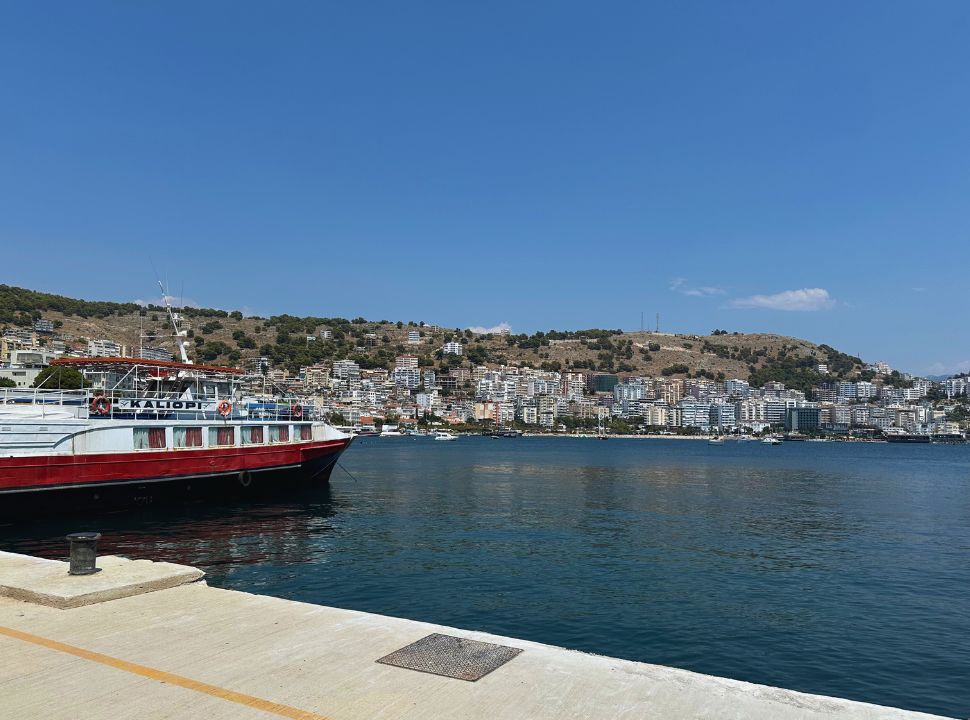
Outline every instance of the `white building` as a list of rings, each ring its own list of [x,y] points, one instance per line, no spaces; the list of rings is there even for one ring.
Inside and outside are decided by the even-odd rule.
[[[710,419],[711,403],[685,400],[677,404],[681,414],[680,421],[681,426],[686,427],[695,427],[707,430],[710,425]]]
[[[858,389],[856,383],[852,382],[840,382],[836,384],[837,396],[838,398],[847,399],[856,399],[858,395]]]
[[[421,382],[421,373],[417,368],[399,367],[394,368],[393,375],[394,384],[398,387],[410,390],[418,387]]]
[[[736,428],[736,409],[734,404],[728,403],[715,403],[710,406],[709,415],[710,426],[715,427],[720,430]]]
[[[407,336],[407,340],[408,344],[420,344],[421,340],[420,331],[416,330],[409,330]]]
[[[341,380],[360,380],[360,366],[355,362],[348,359],[335,361],[332,366],[332,375],[334,379]]]
[[[644,385],[638,384],[621,383],[615,386],[613,390],[614,398],[616,402],[631,401],[638,401],[646,397],[646,389]]]
[[[135,356],[140,359],[162,361],[172,361],[174,357],[172,353],[162,348],[143,346],[136,351]]]
[[[118,357],[122,355],[123,346],[118,343],[104,339],[88,340],[88,354],[92,357]]]
[[[942,383],[943,389],[948,398],[950,398],[968,394],[968,387],[970,383],[966,377],[960,377],[958,378],[951,378],[943,381]]]
[[[877,393],[877,386],[870,382],[866,381],[859,381],[855,383],[856,393],[856,398],[860,400],[867,400],[876,397]]]
[[[746,381],[738,379],[732,379],[724,381],[724,391],[725,395],[743,398],[749,398],[751,390],[749,383]]]
[[[444,355],[451,354],[462,356],[463,354],[463,344],[456,342],[449,342],[444,344],[442,351]]]
[[[396,368],[412,369],[416,370],[418,367],[418,357],[414,355],[406,354],[397,357],[395,362]]]

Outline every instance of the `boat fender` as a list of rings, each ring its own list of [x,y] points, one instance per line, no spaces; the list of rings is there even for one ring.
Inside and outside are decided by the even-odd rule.
[[[222,416],[227,418],[231,415],[232,411],[232,404],[226,400],[223,400],[218,403],[217,408],[217,412]]]
[[[252,482],[252,477],[249,471],[245,470],[238,473],[238,482],[242,487],[247,488],[251,486]]]
[[[96,395],[91,401],[89,409],[91,415],[102,416],[106,415],[110,412],[111,404],[110,399],[103,395]]]

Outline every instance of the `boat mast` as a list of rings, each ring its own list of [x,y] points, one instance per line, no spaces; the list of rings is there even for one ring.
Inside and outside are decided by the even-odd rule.
[[[180,316],[174,312],[164,287],[159,280],[159,286],[162,292],[162,298],[166,308],[174,330],[174,336],[179,350],[181,361],[185,364],[193,364],[187,355],[185,343],[185,339],[187,336],[187,331],[181,330],[179,326]]]

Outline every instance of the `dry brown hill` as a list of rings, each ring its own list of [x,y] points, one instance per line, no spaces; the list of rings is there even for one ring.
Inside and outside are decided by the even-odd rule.
[[[564,371],[609,372],[624,376],[632,375],[750,379],[757,384],[776,378],[793,387],[808,387],[824,379],[816,370],[817,363],[828,363],[833,378],[855,376],[861,371],[861,361],[823,345],[781,335],[722,333],[707,336],[601,330],[536,333],[532,335],[474,335],[469,331],[414,324],[281,315],[269,318],[243,317],[240,312],[187,308],[182,311],[190,333],[190,356],[197,361],[239,364],[252,357],[264,356],[294,372],[299,366],[351,357],[365,367],[391,367],[397,354],[418,354],[422,366],[434,366],[441,372],[460,363],[496,365],[511,364]],[[88,338],[107,338],[136,349],[141,342],[175,351],[167,314],[163,307],[78,300],[0,285],[0,327],[28,326],[37,318],[55,321],[57,334],[69,344],[83,348]],[[441,346],[452,339],[465,343],[465,357],[441,356]],[[420,332],[420,344],[408,344],[408,330]],[[331,340],[319,338],[323,329],[332,330]]]

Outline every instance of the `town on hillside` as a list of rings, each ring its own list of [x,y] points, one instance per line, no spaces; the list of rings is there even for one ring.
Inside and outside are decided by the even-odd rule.
[[[504,428],[546,433],[676,434],[680,435],[786,433],[791,437],[891,438],[901,435],[963,440],[967,425],[969,379],[965,376],[936,381],[900,373],[884,363],[867,364],[827,349],[838,369],[804,355],[786,366],[783,348],[771,364],[755,366],[746,380],[681,364],[668,365],[655,375],[639,374],[631,367],[610,373],[613,360],[586,368],[583,361],[552,362],[488,362],[475,333],[398,323],[403,343],[391,346],[401,350],[382,367],[363,354],[374,333],[359,332],[353,342],[361,342],[347,357],[289,367],[261,349],[237,331],[240,348],[232,358],[247,372],[245,389],[255,397],[296,396],[332,423],[371,432],[385,425],[407,427],[442,425],[481,430]],[[60,357],[129,357],[152,361],[173,361],[162,331],[151,333],[152,344],[126,345],[117,338],[64,334],[62,321],[36,316],[25,327],[23,322],[4,324],[0,341],[0,386],[22,388],[34,387],[52,361]],[[712,345],[707,338],[659,335],[636,350],[646,355],[700,344],[715,356],[728,354],[727,345]],[[590,331],[589,337],[574,333],[562,340],[542,333],[536,349],[569,342],[632,353],[634,342],[610,344],[611,331]],[[347,330],[324,327],[299,339],[304,345],[333,342],[335,331],[345,335]],[[530,345],[535,337],[513,336],[508,330],[500,332],[509,346]],[[728,333],[716,329],[709,340],[724,338]],[[197,351],[208,345],[196,342]]]

